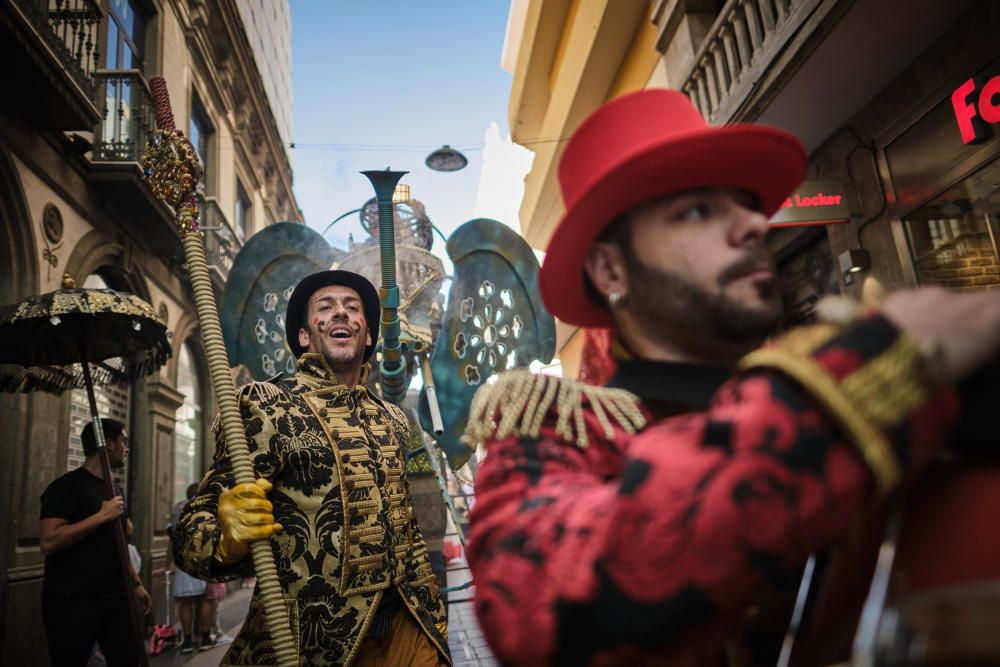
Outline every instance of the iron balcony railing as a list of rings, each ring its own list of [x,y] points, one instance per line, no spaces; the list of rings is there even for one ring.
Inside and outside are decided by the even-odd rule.
[[[234,259],[240,248],[240,244],[214,196],[201,199],[201,226],[204,233],[206,257],[209,268],[214,270],[224,285],[232,268]]]
[[[97,130],[94,144],[93,161],[98,162],[139,162],[149,134],[156,128],[150,88],[139,70],[97,70],[95,74],[98,83],[99,105],[103,119]]]
[[[817,4],[818,0],[729,0],[723,8],[697,54],[693,65],[681,88],[709,122],[721,124],[734,120],[740,105],[754,90],[758,79],[792,32],[788,28],[794,25]]]
[[[99,59],[98,35],[103,13],[96,0],[14,0],[15,4],[34,26],[39,35],[60,61],[70,76],[89,98],[95,95],[95,73]]]

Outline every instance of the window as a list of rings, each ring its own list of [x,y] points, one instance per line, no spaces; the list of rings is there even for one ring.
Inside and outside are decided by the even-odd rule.
[[[196,150],[204,168],[204,176],[199,186],[203,186],[206,191],[209,187],[210,163],[211,163],[210,144],[211,135],[214,131],[207,114],[197,95],[193,93],[192,97],[190,126],[188,136]]]
[[[137,155],[138,120],[133,112],[133,88],[136,84],[133,77],[125,75],[117,78],[109,78],[105,84],[105,100],[102,156],[111,159],[128,159]],[[143,70],[145,20],[136,10],[134,0],[109,0],[109,19],[107,23],[106,68],[110,70]]]
[[[784,305],[783,326],[787,328],[815,322],[815,304],[825,296],[840,294],[828,236],[822,227],[807,228],[788,228],[784,230],[772,230],[772,234],[780,231],[788,235],[797,234],[794,241],[788,242],[787,248],[794,244],[798,247],[783,258],[779,252],[779,282],[782,288]]]
[[[245,239],[252,226],[252,217],[251,202],[246,192],[241,183],[237,180],[237,194],[235,210],[235,221],[236,233],[241,243]]]
[[[186,489],[191,483],[199,481],[201,474],[200,462],[202,447],[202,393],[192,350],[189,343],[185,343],[181,346],[178,363],[177,389],[184,397],[184,401],[176,414],[175,428],[174,471],[172,496],[174,504],[186,500]]]
[[[66,470],[77,469],[85,461],[80,435],[85,425],[91,421],[91,414],[86,389],[73,389],[70,394],[70,415],[68,456]],[[110,417],[122,422],[130,436],[131,449],[131,429],[129,420],[130,388],[118,386],[94,386],[96,403],[101,417]],[[128,494],[129,489],[127,484],[130,453],[126,459],[124,467],[113,471],[112,476],[115,481]],[[103,277],[97,274],[90,274],[82,286],[89,289],[108,289],[109,285]]]
[[[143,57],[145,20],[136,9],[136,3],[132,0],[109,0],[109,15],[106,65],[107,69],[143,69]]]
[[[918,280],[922,285],[931,284],[960,289],[979,289],[1000,284],[1000,262],[998,258],[998,236],[1000,217],[1000,160],[990,164],[954,186],[903,219]]]

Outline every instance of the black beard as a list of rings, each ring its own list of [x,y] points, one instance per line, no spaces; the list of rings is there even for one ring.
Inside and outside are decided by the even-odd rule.
[[[776,330],[781,320],[781,308],[772,311],[748,307],[726,296],[721,290],[727,283],[748,273],[754,267],[768,260],[767,255],[756,254],[729,267],[719,275],[719,291],[709,291],[668,270],[654,268],[633,255],[629,268],[629,308],[638,315],[650,333],[660,336],[668,333],[671,339],[680,338],[677,342],[701,348],[724,346],[749,348],[757,345]],[[758,282],[756,286],[761,297],[765,299],[774,299],[778,288],[776,280]]]

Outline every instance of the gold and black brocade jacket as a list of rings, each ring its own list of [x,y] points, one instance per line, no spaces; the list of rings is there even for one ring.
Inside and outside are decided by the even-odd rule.
[[[271,543],[302,665],[348,665],[353,661],[385,591],[394,585],[406,608],[397,613],[411,613],[445,660],[448,656],[444,609],[417,522],[404,471],[402,448],[410,427],[402,411],[370,394],[362,381],[353,390],[338,382],[320,354],[302,354],[295,376],[272,383],[254,383],[239,389],[239,405],[256,474],[271,481],[275,520],[285,528]],[[173,537],[175,560],[186,572],[201,579],[223,581],[253,574],[250,556],[228,567],[213,559],[221,535],[217,515],[219,493],[235,484],[220,429],[216,428],[216,452],[213,466],[202,481],[198,493],[179,518]],[[222,665],[272,665],[273,653],[264,623],[263,610],[255,590],[246,622],[225,656]]]

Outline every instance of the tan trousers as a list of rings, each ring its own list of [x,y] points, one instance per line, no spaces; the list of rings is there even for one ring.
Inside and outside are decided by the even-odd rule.
[[[395,615],[388,636],[383,640],[367,638],[363,641],[354,664],[358,667],[443,667],[447,665],[442,659],[434,645],[406,609],[402,609]]]

